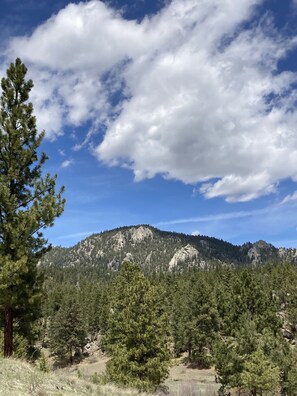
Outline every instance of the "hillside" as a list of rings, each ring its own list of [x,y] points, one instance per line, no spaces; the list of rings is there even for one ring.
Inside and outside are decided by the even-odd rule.
[[[219,239],[200,235],[196,236],[163,231],[147,225],[138,225],[140,226],[123,227],[93,235],[83,240],[71,248],[55,247],[42,258],[41,265],[48,267],[61,267],[92,268],[101,273],[106,273],[117,271],[121,263],[126,260],[140,264],[146,272],[178,271],[182,269],[197,268],[207,268],[219,265],[251,265],[277,261],[297,262],[297,253],[296,249],[277,248],[263,241],[259,241],[255,243],[247,243],[241,246],[237,246]]]
[[[195,395],[212,396],[217,394],[218,385],[215,382],[215,373],[213,369],[205,370],[194,370],[177,361],[171,368],[169,377],[165,383],[165,393],[161,391],[153,394],[130,389],[121,389],[111,384],[104,385],[96,384],[92,378],[98,378],[97,374],[101,375],[105,368],[105,366],[98,372],[98,361],[94,358],[95,362],[89,363],[85,362],[75,368],[70,367],[46,373],[41,371],[35,366],[25,361],[14,359],[0,359],[0,396],[71,396],[73,395],[80,396],[151,396],[161,394],[166,394],[169,396],[188,396]]]
[[[89,378],[78,378],[77,372],[70,373],[65,370],[60,370],[56,372],[45,373],[41,371],[36,367],[24,361],[12,359],[0,359],[0,396],[25,396],[29,395],[44,396],[70,396],[74,395],[81,396],[135,396],[140,394],[136,391],[130,390],[121,390],[113,386],[109,385],[102,386],[96,385]]]

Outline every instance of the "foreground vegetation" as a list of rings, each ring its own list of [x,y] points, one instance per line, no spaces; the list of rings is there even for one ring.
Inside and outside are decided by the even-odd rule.
[[[94,268],[78,272],[75,268],[65,269],[48,269],[46,274],[45,292],[40,321],[36,322],[35,335],[37,342],[51,350],[58,367],[82,359],[87,336],[89,342],[100,335],[100,348],[112,357],[105,380],[117,382],[122,386],[132,385],[141,390],[156,389],[158,383],[165,379],[168,368],[168,351],[173,356],[185,355],[187,364],[197,368],[215,366],[217,379],[221,386],[220,394],[228,393],[230,389],[240,389],[254,395],[269,393],[293,396],[297,394],[297,356],[294,348],[297,323],[297,267],[293,265],[269,265],[262,267],[218,268],[210,271],[194,270],[182,273],[155,274],[149,278],[144,277],[139,267],[126,263],[118,275],[97,278]],[[15,356],[24,356],[32,354],[32,347],[29,342],[21,333],[17,333]],[[158,344],[159,339],[163,348]]]
[[[49,174],[44,175],[42,169],[47,159],[46,153],[40,153],[39,149],[45,132],[38,134],[32,103],[28,102],[30,92],[33,86],[32,80],[26,80],[27,68],[19,58],[7,69],[6,77],[1,80],[2,94],[0,100],[0,243],[0,309],[3,314],[4,338],[4,353],[7,358],[13,354],[13,333],[17,322],[23,334],[29,331],[39,304],[42,285],[42,281],[37,271],[37,263],[46,250],[46,241],[43,236],[43,230],[47,227],[53,225],[55,218],[61,215],[64,207],[63,188],[56,193],[56,177]]]
[[[221,384],[221,393],[227,392],[229,388],[247,389],[255,394],[265,391],[274,391],[280,389],[288,394],[294,395],[296,391],[296,357],[293,346],[296,333],[297,295],[296,282],[297,268],[293,265],[273,265],[257,268],[220,268],[210,271],[191,271],[183,273],[156,275],[149,280],[162,291],[161,299],[170,319],[173,353],[177,355],[187,351],[188,362],[199,367],[216,366],[218,380]],[[85,316],[84,323],[89,324],[88,333],[95,329],[104,333],[113,330],[113,325],[108,329],[109,305],[114,297],[109,281],[95,285],[94,278],[90,273],[85,275],[83,285],[81,276],[79,290],[76,280],[72,280],[72,294],[76,293]],[[55,316],[54,310],[60,294],[58,285],[52,284],[48,302],[48,316]],[[97,302],[92,309],[93,294],[97,294]],[[94,322],[94,311],[97,315],[97,326]],[[69,273],[66,278],[71,279]],[[124,300],[119,297],[119,302]]]
[[[137,391],[129,389],[122,390],[111,385],[96,385],[92,379],[82,378],[75,373],[71,373],[62,370],[57,372],[53,372],[49,373],[41,371],[38,367],[21,360],[11,359],[4,359],[0,358],[0,396],[59,396],[87,396],[91,395],[98,396],[142,396]]]

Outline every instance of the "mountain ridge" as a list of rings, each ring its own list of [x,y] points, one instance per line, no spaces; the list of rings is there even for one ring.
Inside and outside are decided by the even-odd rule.
[[[131,261],[141,265],[146,272],[155,272],[178,271],[192,268],[203,269],[220,265],[249,265],[264,264],[270,262],[292,262],[297,263],[297,250],[293,248],[277,248],[271,244],[261,240],[254,243],[248,242],[242,245],[234,245],[221,239],[200,235],[190,235],[174,232],[160,230],[150,225],[142,224],[143,225],[125,226],[90,235],[72,247],[65,248],[61,247],[54,247],[41,259],[41,265],[50,266],[95,268],[102,272],[117,271],[123,261]]]

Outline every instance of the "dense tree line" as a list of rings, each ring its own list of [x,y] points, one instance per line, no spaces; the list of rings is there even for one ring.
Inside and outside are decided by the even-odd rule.
[[[222,395],[234,388],[247,390],[253,395],[279,390],[283,395],[296,395],[297,356],[293,346],[295,342],[297,317],[297,288],[296,283],[297,269],[296,265],[270,265],[259,267],[217,268],[209,271],[193,270],[181,273],[156,274],[145,278],[140,268],[132,264],[126,264],[118,274],[102,279],[91,276],[91,270],[83,276],[75,271],[68,271],[67,281],[58,270],[56,276],[52,268],[45,284],[47,299],[43,302],[45,325],[48,330],[49,346],[56,355],[71,361],[73,355],[82,351],[86,335],[89,339],[99,333],[102,337],[102,348],[112,356],[108,371],[109,379],[125,385],[131,384],[141,389],[153,388],[160,381],[166,377],[169,349],[159,350],[150,334],[151,328],[164,345],[171,345],[171,355],[183,355],[187,363],[197,367],[215,366],[217,379],[221,386],[220,391]],[[150,352],[162,357],[157,366],[164,369],[154,383],[137,381],[137,373],[141,373],[140,379],[149,375],[145,365],[149,362]],[[73,330],[73,334],[66,334],[65,328]],[[61,340],[61,348],[56,343],[57,339]]]
[[[124,265],[121,271],[102,278],[91,268],[82,273],[74,268],[44,270],[44,298],[42,304],[42,320],[33,323],[34,333],[43,344],[50,349],[59,362],[71,362],[75,356],[80,356],[87,339],[96,339],[100,333],[102,349],[113,357],[109,366],[108,378],[125,385],[129,383],[141,389],[154,388],[158,382],[166,377],[169,349],[158,350],[149,334],[149,323],[163,345],[170,346],[171,355],[184,356],[187,363],[199,367],[215,366],[217,379],[221,386],[221,395],[227,393],[231,388],[246,389],[254,396],[267,391],[276,392],[277,388],[284,395],[296,395],[297,355],[294,348],[297,324],[297,265],[276,264],[256,267],[225,267],[208,270],[193,270],[180,273],[159,273],[146,278],[139,267],[131,264],[127,269]],[[145,368],[153,349],[158,356],[164,356],[156,366],[165,368],[154,381],[133,381],[141,371],[142,378],[149,375]],[[21,356],[34,343],[34,339],[27,339],[16,322],[16,355]],[[125,344],[124,334],[136,342]],[[145,358],[137,355],[140,344]],[[135,364],[136,355],[140,366],[139,370]],[[137,336],[137,326],[143,330]],[[131,329],[128,318],[134,323]],[[160,363],[164,358],[164,367]],[[145,343],[146,338],[151,341]]]

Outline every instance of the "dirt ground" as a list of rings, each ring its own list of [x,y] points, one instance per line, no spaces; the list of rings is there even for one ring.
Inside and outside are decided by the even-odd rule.
[[[170,395],[187,396],[210,396],[217,395],[217,391],[219,387],[215,380],[215,373],[214,369],[206,369],[188,368],[185,364],[179,363],[171,368],[169,376],[164,385],[167,385]]]

